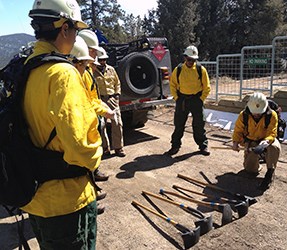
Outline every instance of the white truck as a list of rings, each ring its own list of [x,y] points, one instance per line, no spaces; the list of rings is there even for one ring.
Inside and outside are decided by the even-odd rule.
[[[120,79],[122,91],[120,99],[120,105],[124,127],[143,127],[147,120],[147,115],[148,111],[154,108],[158,105],[166,104],[171,102],[169,87],[169,77],[172,71],[170,54],[168,46],[168,42],[166,38],[146,37],[124,44],[106,44],[103,46],[106,50],[109,56],[107,63],[115,68]]]

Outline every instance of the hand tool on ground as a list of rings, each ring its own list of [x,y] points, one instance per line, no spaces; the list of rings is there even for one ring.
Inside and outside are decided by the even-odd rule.
[[[188,249],[195,245],[197,243],[198,243],[200,236],[200,227],[197,227],[193,230],[191,230],[175,221],[168,217],[161,214],[154,210],[147,207],[136,201],[132,201],[132,204],[135,206],[140,207],[150,212],[166,221],[171,224],[177,229],[181,232],[181,234],[183,241],[185,249]]]
[[[226,193],[235,197],[238,199],[245,201],[248,201],[249,205],[252,205],[256,203],[257,202],[256,198],[244,195],[239,193],[235,193],[217,186],[213,184],[208,183],[200,181],[190,177],[180,174],[176,175],[180,178],[202,185],[206,187]]]
[[[253,152],[259,155],[263,154],[266,148],[267,147],[263,145],[259,145],[255,147],[251,147],[247,149],[245,149],[244,147],[240,147],[238,148],[239,152],[241,150],[248,150],[248,152],[254,151]],[[215,149],[228,150],[232,150],[234,149],[230,146],[212,146],[211,149]]]
[[[199,205],[205,206],[213,209],[221,213],[222,213],[222,221],[221,219],[222,225],[224,225],[230,223],[232,220],[232,210],[230,205],[228,204],[222,204],[211,202],[206,202],[194,199],[171,191],[167,191],[163,189],[160,189],[160,194],[169,194],[189,201],[195,203]]]
[[[203,193],[199,192],[193,190],[178,186],[179,185],[173,185],[172,187],[177,190],[181,191],[182,190],[192,193],[209,198],[213,200],[214,201],[222,202],[225,203],[225,202],[230,203],[231,208],[237,212],[240,218],[244,216],[248,213],[248,209],[249,205],[248,200],[247,201],[237,200],[228,199],[223,197],[219,197]]]
[[[193,215],[201,219],[199,220],[194,222],[195,226],[198,227],[199,225],[200,229],[200,235],[206,234],[206,233],[210,231],[213,227],[212,215],[206,217],[203,213],[196,209],[186,205],[185,204],[174,201],[158,195],[147,191],[142,191],[142,193],[146,195],[151,196],[158,199],[177,206],[189,212]]]
[[[232,150],[234,149],[230,146],[211,146],[211,149],[217,149],[228,150]],[[244,150],[244,147],[240,147],[237,149],[241,150]]]

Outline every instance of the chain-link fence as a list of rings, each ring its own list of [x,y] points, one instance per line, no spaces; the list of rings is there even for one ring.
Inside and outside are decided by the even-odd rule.
[[[273,93],[273,89],[278,89],[282,88],[287,87],[287,36],[278,36],[280,37],[275,37],[272,42],[272,54],[271,75],[271,93]]]
[[[208,97],[208,99],[210,99],[214,100],[216,97],[216,65],[217,65],[215,61],[205,61],[200,63],[206,68],[206,69],[208,73],[210,80],[211,87],[211,91]]]
[[[242,95],[245,95],[251,92],[258,91],[262,92],[268,96],[271,94],[271,73],[272,51],[272,45],[265,45],[267,46],[261,45],[263,46],[246,46],[242,48],[241,53],[240,78],[240,98],[242,98]]]
[[[237,97],[239,96],[240,86],[240,61],[241,55],[239,54],[226,54],[224,55],[219,55],[216,60],[217,64],[216,85],[216,101],[218,101],[219,96],[233,96]]]
[[[283,88],[287,88],[287,36],[274,37],[271,45],[247,46],[243,47],[240,54],[228,54],[218,55],[215,62],[209,62],[201,61],[202,65],[206,66],[211,80],[211,86],[212,90],[209,98],[217,101],[221,98],[227,97],[239,100],[243,98],[246,95],[255,91],[261,91],[269,97],[273,96],[275,91]],[[216,73],[214,76],[214,69]]]

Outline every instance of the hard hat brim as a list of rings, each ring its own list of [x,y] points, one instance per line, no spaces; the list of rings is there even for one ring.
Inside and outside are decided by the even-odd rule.
[[[90,48],[97,50],[99,49],[99,46],[87,46]]]
[[[92,63],[95,65],[99,65],[97,66],[101,65],[97,60],[94,60]]]
[[[185,57],[195,59],[195,60],[199,58],[198,56],[192,56],[185,54],[183,54]]]
[[[88,28],[88,25],[84,22],[81,20],[82,21],[74,20],[75,22],[76,27],[80,29],[83,29]]]
[[[108,59],[110,57],[108,56],[102,56],[98,57],[98,59]]]
[[[76,18],[67,17],[62,15],[62,14],[52,10],[42,9],[32,9],[34,10],[30,10],[29,15],[30,18],[53,18],[59,18],[59,20],[54,22],[55,29],[56,28],[58,28],[62,26],[65,21],[69,19],[73,21],[75,24],[76,28],[80,29],[84,29],[89,27],[88,26],[84,21],[82,21],[80,17]]]
[[[93,62],[94,60],[95,59],[90,56],[84,56],[82,57],[76,57],[79,61],[86,60],[90,61],[88,62]]]

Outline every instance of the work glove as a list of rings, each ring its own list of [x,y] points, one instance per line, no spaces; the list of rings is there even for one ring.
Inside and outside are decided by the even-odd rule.
[[[259,144],[259,145],[254,148],[253,151],[254,153],[258,154],[262,154],[267,147],[269,146],[269,142],[266,140],[262,140]]]

